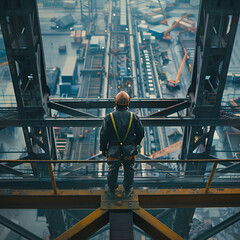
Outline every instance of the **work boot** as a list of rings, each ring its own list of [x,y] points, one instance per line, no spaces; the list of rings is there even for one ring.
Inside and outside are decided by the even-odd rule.
[[[133,191],[133,187],[130,187],[130,188],[126,190],[125,188],[125,196],[124,194],[125,198],[127,198],[131,197],[131,195]]]
[[[115,191],[110,190],[109,186],[108,185],[107,183],[105,186],[105,190],[108,196],[108,197],[112,199],[113,198],[115,198]]]

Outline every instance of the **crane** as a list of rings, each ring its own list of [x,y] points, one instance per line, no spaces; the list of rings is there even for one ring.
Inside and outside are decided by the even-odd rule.
[[[171,40],[171,36],[169,32],[182,20],[191,14],[188,13],[182,17],[177,21],[166,31],[164,33],[163,39],[167,40]]]
[[[182,145],[182,141],[183,140],[179,141],[165,148],[161,149],[161,150],[154,153],[149,156],[150,158],[155,159],[165,155],[174,151],[180,149],[180,148]]]
[[[8,61],[1,63],[0,66],[4,66],[4,65],[8,64]]]
[[[193,32],[197,30],[195,29],[197,28],[193,27],[186,30],[183,30],[179,32],[178,31],[179,39],[183,47],[184,51],[184,57],[181,64],[175,81],[171,80],[168,80],[167,78],[167,88],[168,86],[171,90],[176,88],[180,88],[179,83],[180,76],[183,68],[186,61],[186,59],[188,59],[189,58],[188,53],[183,43],[182,38],[180,33],[186,31],[188,31]],[[191,73],[191,64],[189,67]]]
[[[179,39],[184,50],[184,53],[186,49],[185,48],[181,35],[182,32],[186,32],[187,31],[192,33],[196,32],[196,27],[193,27],[186,29],[179,32],[178,33]],[[192,67],[190,63],[189,64],[189,71],[191,72]]]
[[[163,19],[160,23],[164,25],[168,25],[168,24],[167,20],[166,15],[162,7],[160,0],[158,0],[159,4],[159,5],[164,16],[164,21]]]
[[[188,53],[184,47],[184,50],[185,54],[179,69],[177,75],[176,79],[175,81],[167,79],[167,88],[168,86],[171,90],[176,88],[180,88],[179,83],[181,81],[179,81],[182,70],[184,65],[187,58],[189,58]]]

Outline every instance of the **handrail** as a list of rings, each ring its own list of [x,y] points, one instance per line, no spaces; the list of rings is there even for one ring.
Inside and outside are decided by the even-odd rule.
[[[218,162],[216,163],[227,162],[240,162],[240,159],[233,158],[231,159],[197,159],[175,160],[164,159],[154,160],[151,159],[135,160],[135,163],[187,163],[194,162],[211,163]],[[0,159],[0,163],[14,162],[17,163],[105,163],[108,161],[106,160],[42,160],[14,159]]]
[[[214,162],[207,184],[205,188],[204,194],[208,194],[209,192],[210,186],[213,180],[213,179],[218,163],[225,162],[240,162],[240,159],[199,159],[179,160],[167,160],[163,159],[165,160],[137,160],[134,162],[139,163],[181,163],[198,162],[207,163]],[[0,163],[6,162],[35,163],[48,163],[49,172],[52,184],[53,191],[56,195],[58,194],[56,182],[54,176],[54,175],[51,164],[54,163],[99,163],[108,162],[105,160],[24,160],[20,159],[18,160],[0,159]]]

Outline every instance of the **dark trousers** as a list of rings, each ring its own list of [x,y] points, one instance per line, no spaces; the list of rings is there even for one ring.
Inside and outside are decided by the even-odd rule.
[[[125,190],[129,190],[132,186],[133,188],[134,176],[134,160],[117,160],[113,161],[108,161],[109,169],[107,178],[108,184],[109,187],[111,191],[115,191],[115,190],[118,186],[118,175],[119,169],[121,165],[122,164],[124,168],[124,180],[123,185],[125,189]]]

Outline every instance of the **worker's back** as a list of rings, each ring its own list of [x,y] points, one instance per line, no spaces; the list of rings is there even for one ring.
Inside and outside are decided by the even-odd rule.
[[[128,111],[126,107],[117,107],[116,110],[112,114],[116,127],[115,131],[113,121],[109,113],[105,118],[102,127],[100,135],[100,150],[107,148],[108,150],[108,156],[114,157],[118,158],[120,156],[121,148],[120,144],[124,139],[125,135],[126,137],[124,142],[122,147],[122,151],[125,156],[131,156],[137,154],[137,145],[139,145],[144,135],[144,129],[136,114],[132,114],[132,121],[131,126],[130,124],[131,112]],[[120,141],[117,136],[116,131],[117,130],[120,140]],[[129,127],[130,126],[129,132],[128,131],[127,137],[126,134]]]

